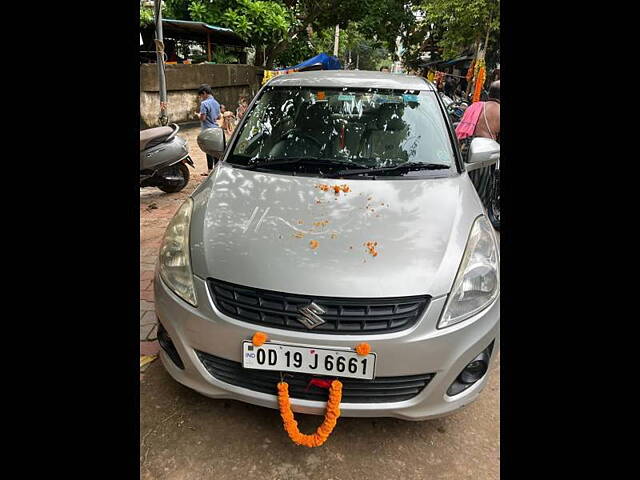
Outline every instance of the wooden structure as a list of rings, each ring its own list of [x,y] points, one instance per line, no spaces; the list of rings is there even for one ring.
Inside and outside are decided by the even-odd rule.
[[[212,61],[213,48],[217,46],[230,47],[239,52],[240,63],[246,63],[246,53],[244,49],[249,46],[242,38],[231,29],[210,25],[203,22],[199,22],[170,19],[162,19],[163,35],[165,40],[182,41],[189,41],[205,46],[206,44],[207,58],[208,63]],[[154,32],[153,27],[141,32],[145,45],[152,45]]]

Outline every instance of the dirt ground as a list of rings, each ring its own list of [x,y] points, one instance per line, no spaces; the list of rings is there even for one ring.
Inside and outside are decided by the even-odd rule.
[[[230,400],[212,400],[176,382],[167,374],[159,360],[151,364],[145,372],[141,381],[140,432],[141,478],[175,480],[260,478],[274,480],[346,480],[355,478],[378,479],[463,479],[486,480],[499,478],[499,364],[491,370],[488,384],[476,402],[451,416],[424,422],[411,422],[393,419],[340,418],[334,432],[323,446],[314,449],[293,445],[283,428],[278,411]],[[322,417],[296,414],[301,431],[311,433],[321,423]]]
[[[294,445],[283,429],[278,411],[229,400],[209,399],[175,382],[166,372],[158,359],[145,367],[140,375],[140,466],[142,479],[192,480],[210,479],[327,480],[346,480],[356,478],[395,480],[416,479],[494,480],[499,478],[500,451],[499,418],[500,369],[498,361],[491,371],[488,384],[476,402],[449,417],[423,422],[411,422],[393,419],[340,418],[332,435],[322,447],[311,449]],[[157,353],[153,290],[153,272],[162,235],[175,211],[204,178],[199,174],[206,171],[206,160],[196,143],[199,126],[181,127],[180,135],[188,139],[190,153],[196,165],[188,185],[181,193],[166,194],[155,188],[140,189],[141,273],[140,300],[140,355]],[[296,417],[303,432],[314,432],[323,417],[298,415]]]

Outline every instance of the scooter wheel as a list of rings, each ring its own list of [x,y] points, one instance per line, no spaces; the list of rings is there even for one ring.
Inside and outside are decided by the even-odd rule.
[[[500,193],[499,170],[494,172],[491,182],[491,193],[489,203],[487,207],[487,211],[488,217],[494,228],[499,231],[501,226],[500,221]]]
[[[184,163],[180,162],[164,169],[162,173],[168,175],[181,177],[181,181],[179,182],[168,184],[158,185],[158,188],[167,193],[175,193],[181,191],[188,183],[190,177],[190,173],[187,166]]]

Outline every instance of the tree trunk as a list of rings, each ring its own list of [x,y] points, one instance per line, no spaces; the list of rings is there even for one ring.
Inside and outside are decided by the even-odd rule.
[[[270,69],[272,68],[276,57],[289,46],[290,40],[286,39],[268,49],[267,50],[266,67],[264,68]]]
[[[487,32],[485,38],[484,47],[483,47],[486,57],[486,54],[489,38],[491,27],[492,15],[490,12],[489,20],[487,28]]]
[[[255,53],[254,65],[257,66],[262,66],[264,62],[264,52],[262,46],[256,45],[255,48],[256,52]]]

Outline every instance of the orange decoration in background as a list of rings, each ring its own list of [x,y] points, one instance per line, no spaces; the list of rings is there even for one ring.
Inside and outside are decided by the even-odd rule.
[[[253,335],[252,340],[252,342],[254,346],[260,346],[264,344],[268,338],[266,333],[261,332],[257,332]]]
[[[319,242],[316,240],[311,240],[310,243],[310,247],[311,249],[315,249],[319,246]]]
[[[469,82],[471,82],[473,78],[474,74],[475,64],[476,64],[475,59],[471,64],[467,72],[466,76],[466,80]]]
[[[278,382],[278,403],[285,430],[293,442],[310,448],[322,445],[327,439],[332,432],[340,415],[340,405],[342,394],[342,383],[338,380],[333,380],[329,389],[329,396],[324,421],[318,428],[314,434],[309,435],[301,433],[298,428],[294,415],[291,409],[287,382]]]
[[[479,70],[478,75],[475,86],[475,88],[472,100],[473,103],[480,101],[481,96],[482,88],[484,84],[486,75],[486,71],[483,65]]]
[[[361,343],[355,347],[355,349],[358,355],[364,356],[368,355],[371,351],[371,346],[367,343]]]

